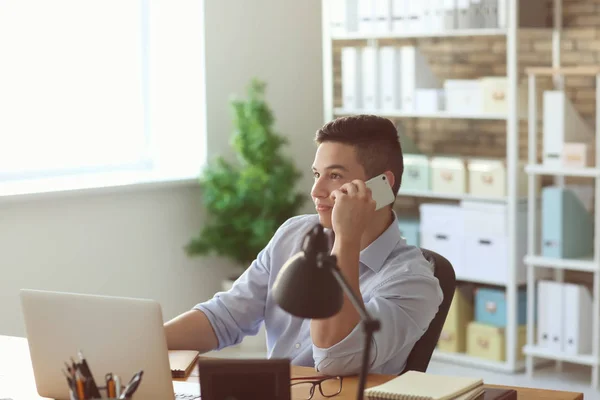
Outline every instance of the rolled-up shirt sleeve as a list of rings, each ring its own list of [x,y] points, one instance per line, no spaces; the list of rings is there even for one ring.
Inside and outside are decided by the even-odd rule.
[[[237,279],[230,290],[226,292],[219,292],[210,300],[197,305],[193,308],[204,312],[212,326],[218,340],[218,350],[226,347],[240,343],[245,335],[256,335],[264,318],[264,314],[269,276],[269,245],[259,253],[248,269]]]
[[[375,333],[372,340],[370,364],[369,371],[374,371],[391,359],[396,357],[400,354],[407,358],[414,345],[425,332],[437,312],[443,297],[437,278],[427,271],[417,268],[406,267],[384,281],[375,289],[371,298],[366,301],[365,305],[369,313],[381,322],[381,329]],[[360,322],[343,340],[328,348],[319,348],[313,344],[313,356],[316,370],[327,375],[342,375],[355,374],[360,371],[365,335]]]
[[[264,319],[266,302],[271,269],[271,261],[273,254],[273,248],[277,247],[278,241],[284,236],[286,231],[297,218],[293,217],[282,224],[265,247],[251,264],[237,280],[229,291],[216,293],[213,298],[203,303],[198,304],[193,308],[204,312],[212,326],[218,340],[217,350],[240,343],[245,336],[257,334]]]

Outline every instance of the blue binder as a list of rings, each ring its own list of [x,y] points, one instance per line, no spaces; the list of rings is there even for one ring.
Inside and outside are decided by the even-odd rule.
[[[559,258],[582,258],[593,254],[593,218],[572,190],[552,186],[542,189],[542,255],[546,257]]]

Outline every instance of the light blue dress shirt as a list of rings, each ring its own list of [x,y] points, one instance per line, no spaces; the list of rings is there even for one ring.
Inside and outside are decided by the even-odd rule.
[[[360,323],[341,341],[329,348],[319,348],[312,343],[310,332],[310,320],[292,316],[277,305],[271,295],[271,289],[281,268],[290,257],[301,250],[302,241],[308,231],[319,222],[318,215],[304,215],[289,219],[277,231],[266,247],[258,254],[257,258],[228,291],[218,293],[210,300],[193,307],[206,313],[218,339],[218,349],[239,343],[245,335],[256,335],[263,320],[266,327],[268,358],[290,358],[293,365],[316,367],[319,372],[330,375],[343,375],[354,374],[360,372],[364,335]],[[407,245],[401,235],[396,219],[385,232],[360,253],[360,290],[368,311],[381,321],[381,330],[374,335],[371,357],[370,371],[375,373],[398,374],[403,371],[408,356],[415,343],[423,334],[436,314],[443,297],[438,281],[434,276],[432,266],[423,256],[419,248]]]

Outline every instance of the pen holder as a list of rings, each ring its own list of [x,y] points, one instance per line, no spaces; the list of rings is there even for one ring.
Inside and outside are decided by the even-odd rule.
[[[71,363],[64,362],[66,369],[62,369],[69,387],[70,400],[87,400],[94,399],[115,400],[123,398],[128,400],[132,399],[142,380],[143,370],[141,370],[134,375],[126,386],[123,386],[119,376],[115,375],[111,372],[104,374],[104,380],[105,386],[101,386],[97,385],[90,368],[80,349],[79,354],[80,362],[75,362],[71,357]]]
[[[98,390],[99,390],[102,397],[97,400],[119,400],[119,398],[117,397],[109,397],[107,391],[107,387],[105,386],[98,386]],[[71,389],[69,390],[70,394],[70,400],[79,400],[79,398]],[[120,389],[121,394],[125,389],[125,386],[121,385],[121,391]],[[132,397],[126,398],[130,400],[134,398]],[[106,396],[103,395],[106,394]]]

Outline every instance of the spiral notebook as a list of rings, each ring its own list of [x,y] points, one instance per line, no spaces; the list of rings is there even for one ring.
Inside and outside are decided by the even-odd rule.
[[[384,399],[397,400],[470,400],[475,399],[483,393],[483,380],[478,378],[456,377],[445,376],[428,374],[415,371],[408,371],[402,375],[380,385],[365,390],[364,394],[367,399],[374,400]]]

